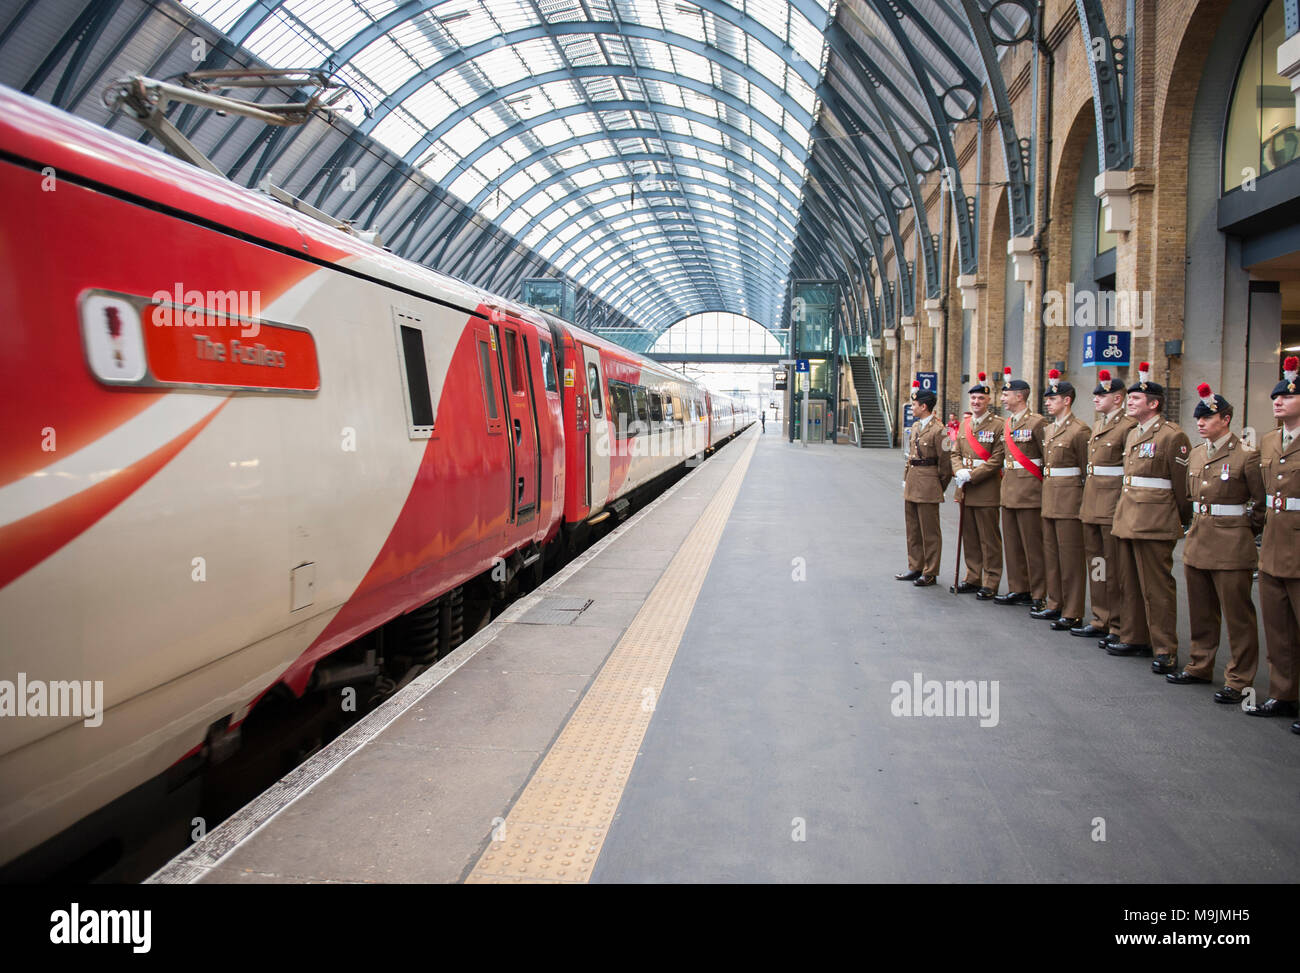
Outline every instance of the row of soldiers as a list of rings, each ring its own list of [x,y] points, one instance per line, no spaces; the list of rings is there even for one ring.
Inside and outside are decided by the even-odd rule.
[[[1077,390],[1053,368],[1044,400],[1047,418],[1029,409],[1030,385],[1007,369],[1001,394],[1004,416],[994,415],[985,372],[969,390],[971,413],[960,423],[955,439],[933,415],[937,396],[914,381],[911,396],[914,416],[904,481],[908,568],[894,577],[921,587],[936,585],[942,551],[939,505],[950,482],[956,481],[967,574],[949,590],[999,605],[1028,607],[1032,618],[1050,621],[1052,630],[1098,639],[1098,646],[1114,656],[1154,656],[1151,669],[1176,685],[1211,683],[1222,625],[1226,622],[1231,657],[1215,701],[1240,704],[1253,717],[1300,717],[1300,361],[1290,356],[1270,397],[1279,427],[1263,437],[1257,451],[1230,430],[1234,406],[1202,383],[1194,415],[1201,443],[1193,448],[1184,431],[1161,416],[1166,393],[1141,362],[1136,383],[1127,388],[1103,368],[1092,396],[1097,421],[1090,427],[1073,414]],[[1172,569],[1175,544],[1185,538],[1183,557],[1191,637],[1190,660],[1178,668],[1177,595]],[[1257,671],[1259,636],[1251,585],[1256,569],[1269,667],[1269,697],[1257,706],[1245,697]],[[1004,554],[1009,591],[999,595]],[[1091,618],[1084,619],[1085,588],[1091,596]],[[1300,735],[1300,719],[1290,729]]]

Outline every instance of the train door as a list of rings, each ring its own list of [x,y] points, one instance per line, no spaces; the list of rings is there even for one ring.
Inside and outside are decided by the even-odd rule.
[[[521,322],[503,315],[500,321],[501,344],[500,348],[503,383],[506,390],[508,428],[514,453],[514,479],[513,504],[516,521],[528,520],[536,515],[539,484],[539,455],[537,437],[535,397],[528,365],[527,329]]]
[[[606,415],[607,404],[604,392],[605,387],[598,348],[588,345],[578,345],[582,353],[590,419],[590,430],[586,439],[587,493],[589,506],[594,509],[602,508],[608,496],[610,480],[610,460],[612,449],[610,421],[614,418]]]
[[[503,411],[505,407],[501,391],[497,358],[496,329],[489,325],[476,326],[474,328],[476,354],[482,385],[484,412],[488,437],[480,453],[484,476],[491,484],[500,473],[509,476],[512,466],[512,456],[504,435]],[[504,503],[508,521],[513,515],[513,505],[506,502],[507,498],[494,490],[483,490],[477,500],[482,538],[487,539],[490,524],[500,516]],[[509,489],[512,476],[504,485]]]

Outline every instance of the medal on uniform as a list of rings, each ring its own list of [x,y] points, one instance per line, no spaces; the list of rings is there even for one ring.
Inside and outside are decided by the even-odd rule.
[[[1222,467],[1220,478],[1223,481],[1227,481],[1229,478],[1229,465],[1226,461]]]

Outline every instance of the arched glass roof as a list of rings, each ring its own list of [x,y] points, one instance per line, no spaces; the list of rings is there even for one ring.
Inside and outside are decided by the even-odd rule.
[[[915,276],[926,298],[941,294],[937,233],[928,226],[920,189],[924,174],[945,169],[960,274],[977,272],[976,195],[961,184],[953,130],[990,98],[1006,168],[1014,236],[1032,233],[1027,139],[1016,132],[999,58],[1035,30],[1033,0],[183,0],[231,42],[201,66],[220,67],[237,51],[274,67],[323,67],[351,86],[369,111],[347,135],[355,145],[378,144],[399,161],[391,171],[374,166],[362,201],[344,200],[335,171],[363,150],[342,146],[307,183],[316,205],[378,229],[406,256],[509,293],[540,264],[607,303],[640,344],[692,313],[734,311],[779,329],[790,277],[843,280],[853,329],[892,327],[894,293],[904,315],[914,314]],[[298,145],[306,126],[250,141],[231,172],[245,179],[292,159],[294,177],[312,156]],[[400,171],[416,173],[463,203],[469,216],[446,219],[395,190]],[[900,215],[911,209],[916,243],[904,244]],[[191,134],[207,120],[181,117]],[[513,240],[518,252],[505,255],[502,240]]]
[[[832,0],[736,0],[732,3],[643,0],[342,0],[326,3],[291,0],[189,0],[186,5],[272,67],[327,66],[355,89],[372,111],[357,127],[633,319],[655,331],[699,310],[730,309],[773,323],[779,318],[807,171]]]

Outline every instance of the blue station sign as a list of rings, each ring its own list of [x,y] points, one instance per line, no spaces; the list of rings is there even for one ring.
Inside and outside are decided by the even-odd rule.
[[[1082,366],[1128,366],[1130,362],[1130,345],[1131,333],[1126,331],[1098,330],[1085,333],[1082,355]]]

